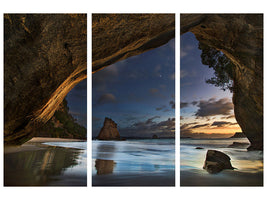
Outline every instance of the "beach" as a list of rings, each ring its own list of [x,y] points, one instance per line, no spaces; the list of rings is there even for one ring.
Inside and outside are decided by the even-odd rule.
[[[34,138],[20,146],[5,146],[4,153],[4,185],[7,186],[87,186],[87,162],[86,141],[74,139],[54,138]]]
[[[248,145],[232,147],[228,147],[234,142],[249,143],[248,138],[228,138],[224,139],[181,139],[180,150],[180,182],[181,186],[263,186],[263,151],[247,151]],[[207,150],[209,149],[216,150],[220,151],[228,155],[231,159],[232,166],[236,169],[233,170],[227,169],[222,171],[217,174],[210,174],[205,170],[203,168]],[[196,149],[196,147],[201,147],[201,149]]]

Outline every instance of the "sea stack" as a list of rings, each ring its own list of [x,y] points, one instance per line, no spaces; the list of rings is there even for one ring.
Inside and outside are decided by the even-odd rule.
[[[106,117],[104,123],[104,124],[98,136],[97,135],[97,139],[102,140],[120,140],[120,136],[117,128],[117,124],[111,119]]]

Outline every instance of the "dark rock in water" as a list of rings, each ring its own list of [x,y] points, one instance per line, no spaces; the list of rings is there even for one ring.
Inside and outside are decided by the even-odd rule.
[[[95,162],[95,166],[97,171],[97,175],[110,174],[114,173],[113,172],[113,170],[115,163],[113,160],[107,160],[97,159]]]
[[[104,123],[104,124],[98,136],[97,135],[97,139],[102,140],[120,140],[120,135],[117,128],[117,124],[111,119],[106,117]]]
[[[160,138],[156,135],[154,135],[153,134],[152,139],[158,139]]]
[[[232,142],[234,143],[228,146],[230,148],[247,148],[249,145],[249,143],[237,142]]]
[[[229,138],[246,138],[246,135],[242,132],[237,132],[232,136]]]
[[[218,173],[223,170],[226,169],[234,169],[231,164],[230,160],[231,160],[229,156],[219,151],[213,150],[208,150],[206,155],[206,159],[204,164],[203,169],[206,169],[209,173],[214,174]]]
[[[202,147],[197,147],[194,149],[205,149]]]

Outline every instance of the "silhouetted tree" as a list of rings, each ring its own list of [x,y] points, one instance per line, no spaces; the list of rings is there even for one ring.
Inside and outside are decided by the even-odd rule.
[[[229,89],[232,93],[233,89],[234,69],[234,65],[222,52],[208,46],[204,44],[199,42],[199,49],[202,50],[201,58],[204,65],[208,65],[210,67],[208,68],[213,68],[215,72],[214,73],[215,77],[209,78],[211,79],[206,80],[206,83],[214,85],[217,87],[219,87],[223,90]]]

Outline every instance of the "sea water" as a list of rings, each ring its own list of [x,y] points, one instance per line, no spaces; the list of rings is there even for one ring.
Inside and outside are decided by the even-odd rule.
[[[167,177],[169,178],[167,182],[173,182],[170,184],[174,184],[175,156],[175,139],[130,139],[132,140],[120,141],[106,141],[92,140],[92,165],[93,185],[95,180],[99,180],[98,181],[101,186],[101,178],[110,175],[109,177],[116,177],[118,185],[118,182],[120,178],[124,177],[128,179],[127,186],[132,184],[130,176],[132,177],[152,177],[157,182],[156,176],[167,174],[170,172],[172,177]],[[136,185],[139,185],[138,181],[140,180],[140,184],[143,184],[145,180],[141,180],[141,178],[136,182]],[[104,184],[108,183],[106,179],[103,183]],[[158,184],[154,182],[153,184]]]
[[[261,186],[263,183],[263,151],[249,151],[248,152],[246,148],[250,145],[245,145],[242,147],[229,148],[229,144],[230,145],[234,143],[232,142],[249,143],[248,138],[229,138],[225,139],[180,139],[180,163],[181,185],[184,186],[250,186],[248,185]],[[207,150],[217,150],[222,152],[228,155],[231,159],[232,166],[237,169],[231,170],[224,170],[217,174],[209,174],[203,167],[205,161]],[[196,147],[201,147],[204,149],[196,149]]]

